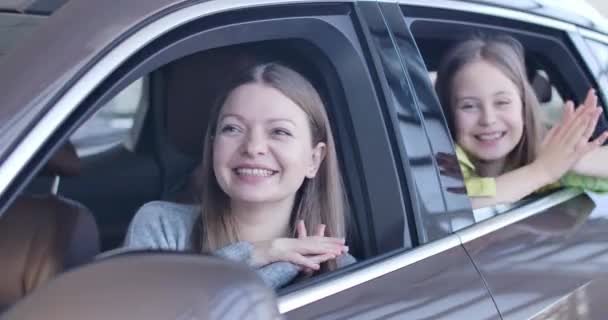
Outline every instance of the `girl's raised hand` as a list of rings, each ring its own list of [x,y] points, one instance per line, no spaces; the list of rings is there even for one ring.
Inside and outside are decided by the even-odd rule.
[[[254,249],[251,259],[251,266],[258,267],[280,261],[290,262],[304,269],[318,270],[320,267],[320,263],[334,259],[338,256],[348,251],[348,247],[344,245],[344,239],[324,236],[325,225],[318,226],[315,235],[311,236],[307,235],[303,222],[299,221],[296,229],[298,238],[279,238],[267,241],[258,242],[254,243]]]
[[[568,171],[574,166],[576,162],[586,154],[600,146],[606,141],[608,134],[604,133],[593,141],[589,141],[602,111],[597,105],[598,98],[593,90],[590,90],[585,100],[584,104],[575,110],[574,105],[570,100],[564,105],[564,111],[561,122],[550,129],[543,141],[536,160],[535,161],[546,175],[548,182],[553,182],[558,180]]]

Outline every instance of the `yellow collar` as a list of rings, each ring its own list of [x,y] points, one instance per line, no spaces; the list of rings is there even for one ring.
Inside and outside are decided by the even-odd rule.
[[[464,165],[468,167],[474,171],[475,169],[475,167],[473,163],[471,162],[466,153],[460,146],[456,144],[455,148],[457,157],[462,166],[463,165]]]

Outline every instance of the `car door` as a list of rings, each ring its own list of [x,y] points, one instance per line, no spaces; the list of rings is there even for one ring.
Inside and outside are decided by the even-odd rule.
[[[607,258],[606,215],[605,198],[594,194],[590,196],[579,190],[563,189],[548,194],[536,195],[506,208],[483,208],[474,211],[475,223],[456,232],[487,285],[503,319],[556,319],[593,319],[602,318],[605,311],[601,305]],[[476,5],[448,10],[441,6],[408,6],[405,2],[399,9],[392,7],[392,12],[401,10],[405,24],[394,27],[412,31],[427,66],[436,66],[441,52],[445,53],[445,41],[453,42],[466,38],[466,33],[493,32],[508,33],[521,41],[527,52],[527,58],[536,57],[550,75],[555,86],[562,90],[564,96],[580,101],[589,87],[597,85],[593,77],[585,72],[584,60],[570,41],[575,27],[540,19],[539,25],[521,25],[538,18],[515,12],[503,13],[511,19],[496,15],[498,11],[491,7]],[[549,107],[550,102],[541,101],[541,107]],[[452,193],[446,188],[444,193]]]

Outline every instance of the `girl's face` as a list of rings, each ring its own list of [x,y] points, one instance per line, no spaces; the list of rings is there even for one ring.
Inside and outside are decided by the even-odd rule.
[[[452,94],[450,103],[454,117],[457,143],[471,156],[478,160],[489,161],[503,160],[517,145],[522,137],[524,126],[523,121],[522,98],[516,86],[500,69],[485,61],[479,60],[466,65],[456,73],[452,83]]]
[[[307,114],[289,98],[276,89],[256,83],[239,86],[229,94],[220,112],[213,145],[213,168],[217,181],[224,192],[234,201],[246,203],[261,203],[287,201],[293,201],[295,194],[302,184],[304,179],[314,177],[325,154],[325,144],[321,142],[313,146],[310,126]]]

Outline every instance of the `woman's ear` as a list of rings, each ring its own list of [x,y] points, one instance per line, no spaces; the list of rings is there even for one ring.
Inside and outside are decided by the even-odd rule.
[[[314,178],[316,175],[320,166],[326,155],[326,144],[323,142],[319,142],[312,150],[312,160],[310,165],[306,173],[306,177],[309,178]]]

